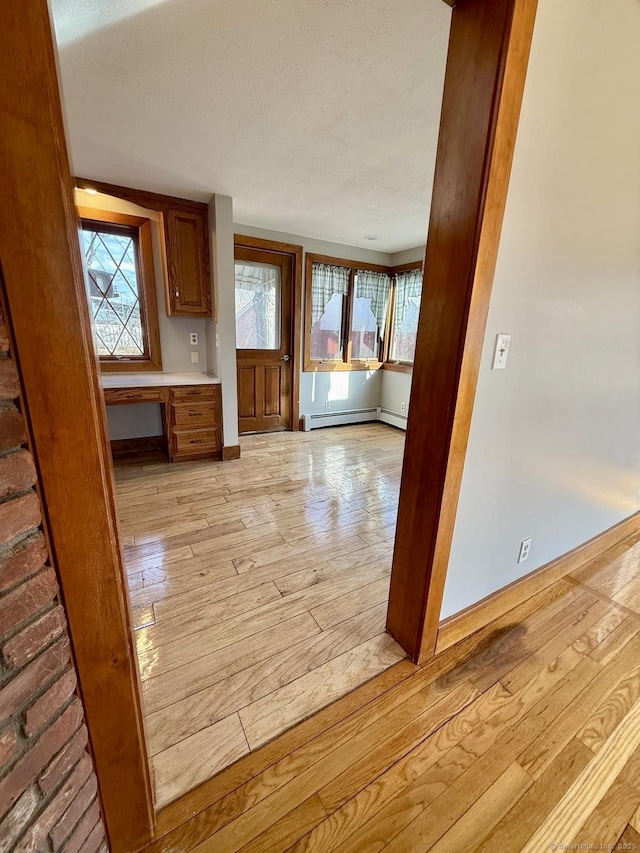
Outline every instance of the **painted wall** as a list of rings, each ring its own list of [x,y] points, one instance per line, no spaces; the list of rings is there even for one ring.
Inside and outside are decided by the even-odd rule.
[[[540,0],[522,113],[447,580],[442,616],[451,615],[601,532],[638,510],[640,502],[640,110],[635,109],[640,82],[640,4],[635,0]],[[503,372],[489,370],[496,333],[512,334],[508,366]],[[528,562],[517,565],[520,541],[534,537]]]
[[[331,412],[380,406],[383,371],[323,372],[302,372],[300,384],[300,415],[327,412],[326,403],[329,402]],[[322,254],[340,258],[385,265],[390,265],[392,255],[363,248],[321,241],[299,235],[270,231],[236,223],[235,231],[239,234],[290,243],[303,246],[305,253]],[[303,364],[301,352],[299,364]]]
[[[209,221],[211,230],[212,270],[215,284],[214,301],[217,312],[217,322],[207,320],[207,366],[210,372],[220,377],[222,386],[223,424],[223,444],[227,446],[238,445],[237,365],[236,360],[235,291],[233,201],[231,197],[215,194],[209,203]]]
[[[206,371],[206,361],[205,320],[200,318],[167,317],[166,309],[158,219],[158,212],[103,194],[94,195],[76,189],[76,201],[79,206],[101,210],[105,210],[146,217],[151,220],[151,233],[154,263],[163,372],[193,372]],[[162,435],[162,426],[160,406],[155,404],[107,407],[107,416],[110,439],[118,439]],[[198,333],[199,346],[191,346],[189,340],[190,331]],[[198,351],[199,364],[192,364],[191,351]]]

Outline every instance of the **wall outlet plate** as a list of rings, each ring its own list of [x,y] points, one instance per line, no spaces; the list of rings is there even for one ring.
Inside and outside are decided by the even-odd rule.
[[[191,354],[191,361],[194,365],[199,363],[199,353],[196,351],[192,351]]]
[[[406,404],[407,403],[403,402],[401,404],[401,412],[405,412],[406,408]]]
[[[530,537],[525,539],[521,541],[518,559],[519,564],[527,560],[528,559],[532,542],[532,538]]]
[[[194,332],[190,332],[190,345],[195,346],[199,345],[198,344],[198,333]]]
[[[326,400],[328,401],[325,401],[325,409],[329,410],[330,408],[330,401]]]

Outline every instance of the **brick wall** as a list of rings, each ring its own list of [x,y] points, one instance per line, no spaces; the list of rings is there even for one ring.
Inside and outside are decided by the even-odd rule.
[[[0,853],[22,853],[26,851],[62,851],[68,853],[107,851],[92,760],[87,748],[87,735],[82,704],[76,690],[76,675],[72,661],[64,611],[59,598],[56,572],[50,563],[41,523],[41,505],[36,489],[36,471],[28,445],[20,404],[19,378],[0,301]]]

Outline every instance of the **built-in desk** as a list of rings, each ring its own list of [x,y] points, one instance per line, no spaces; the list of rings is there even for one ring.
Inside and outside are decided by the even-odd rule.
[[[132,373],[102,374],[101,379],[106,405],[131,405],[141,403],[161,403],[163,428],[167,451],[170,461],[192,460],[198,458],[213,457],[220,458],[222,450],[221,380],[209,375],[200,373]]]

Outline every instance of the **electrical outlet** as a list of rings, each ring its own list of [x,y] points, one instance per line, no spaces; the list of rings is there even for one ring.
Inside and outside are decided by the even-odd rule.
[[[199,353],[196,351],[191,351],[191,361],[194,365],[199,363]]]
[[[190,332],[190,345],[195,346],[199,345],[198,344],[198,333],[194,332]]]
[[[327,400],[325,403],[325,409],[329,410],[330,408],[330,401]]]
[[[401,412],[405,412],[406,408],[406,403],[404,402],[402,402],[400,408],[401,408]]]
[[[518,563],[522,563],[528,559],[532,542],[532,538],[527,538],[521,542],[519,554],[518,559]]]

